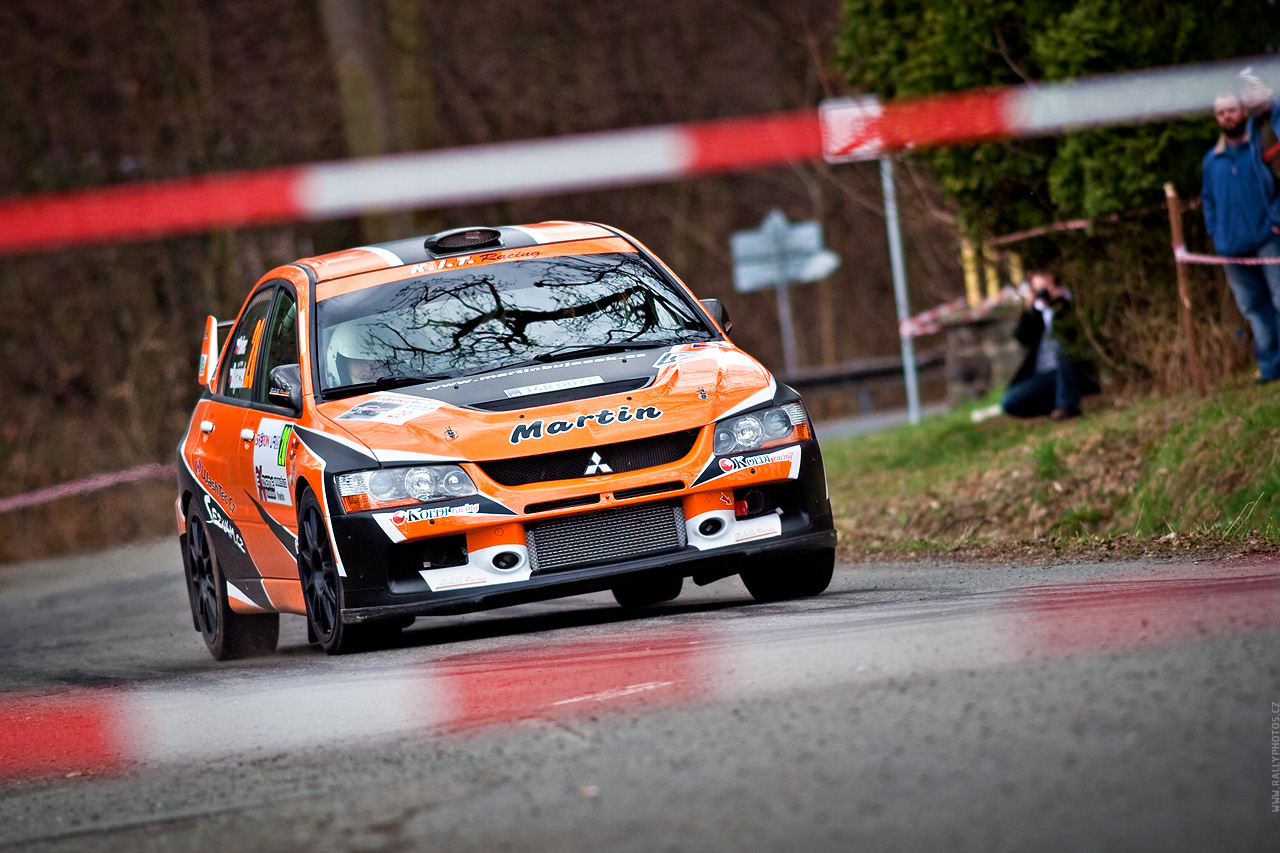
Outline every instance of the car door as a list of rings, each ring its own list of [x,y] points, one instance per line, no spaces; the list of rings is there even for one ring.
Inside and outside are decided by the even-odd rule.
[[[211,397],[203,402],[197,412],[201,435],[192,453],[194,472],[206,493],[201,498],[203,516],[209,528],[223,573],[231,581],[257,577],[245,531],[245,524],[253,512],[245,491],[239,463],[245,446],[251,445],[253,436],[250,432],[246,441],[245,423],[256,374],[256,349],[275,296],[275,287],[256,292],[246,305],[228,340]]]
[[[296,510],[288,474],[289,453],[296,450],[293,430],[300,412],[271,398],[269,376],[273,368],[299,363],[298,318],[297,299],[290,284],[282,282],[276,290],[269,313],[262,320],[262,331],[249,345],[257,348],[258,356],[252,364],[257,373],[246,387],[248,403],[241,429],[246,441],[240,445],[237,477],[246,487],[244,524],[257,567],[264,577],[296,579]]]

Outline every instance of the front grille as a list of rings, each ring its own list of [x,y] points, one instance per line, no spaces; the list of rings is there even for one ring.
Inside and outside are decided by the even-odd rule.
[[[680,550],[688,543],[682,504],[662,503],[636,506],[589,513],[526,525],[526,543],[533,573],[543,573],[587,565],[594,565]]]
[[[686,488],[681,480],[663,483],[615,491],[614,498],[620,501],[672,491],[678,491]]]
[[[594,494],[583,496],[573,497],[537,503],[531,503],[525,507],[525,514],[533,514],[599,503],[601,498],[600,494]]]
[[[591,446],[559,452],[480,462],[479,466],[489,478],[504,486],[517,486],[558,480],[575,479],[602,474],[628,472],[670,464],[684,458],[692,449],[699,430],[695,429],[602,446]],[[598,462],[592,455],[598,454]]]

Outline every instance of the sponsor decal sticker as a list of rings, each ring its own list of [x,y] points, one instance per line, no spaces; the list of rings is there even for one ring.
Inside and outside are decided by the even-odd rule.
[[[419,507],[396,511],[391,517],[392,523],[398,525],[448,517],[477,515],[480,511],[480,503],[467,503],[462,505],[427,507]]]
[[[476,572],[464,570],[460,573],[456,572],[439,577],[434,577],[428,582],[430,587],[435,591],[442,591],[446,590],[488,585],[491,579],[487,576]]]
[[[394,424],[402,424],[437,410],[441,405],[440,401],[402,395],[388,394],[357,404],[336,419],[341,420],[354,420]]]
[[[444,259],[432,262],[419,263],[411,267],[410,274],[415,275],[460,267],[468,265],[473,265],[475,262],[472,256],[464,255],[456,258]]]
[[[247,553],[241,535],[230,520],[222,515],[212,497],[206,494],[204,498],[206,513],[206,522],[222,531],[239,549],[243,553]]]
[[[716,350],[712,348],[698,348],[690,351],[670,351],[662,355],[654,364],[655,370],[689,361],[711,358],[715,358]]]
[[[632,421],[656,420],[663,415],[663,411],[651,406],[647,406],[632,408],[624,405],[615,409],[603,409],[596,413],[578,414],[574,420],[559,420],[545,421],[541,419],[525,424],[520,424],[514,427],[509,439],[511,444],[516,445],[523,441],[557,435],[584,428],[589,422],[604,426]]]
[[[633,353],[626,355],[608,355],[542,365],[532,365],[513,369],[491,374],[476,378],[463,377],[446,380],[422,387],[429,389],[444,387],[455,388],[476,382],[489,382],[514,376],[551,371],[558,371],[578,366],[636,359],[637,355]]]
[[[193,468],[197,476],[206,485],[210,491],[220,499],[228,512],[234,514],[236,504],[221,484],[214,479],[205,466],[201,458],[197,457],[194,461]]]
[[[735,524],[733,531],[734,543],[740,543],[774,537],[781,535],[781,519],[776,515],[768,515]]]
[[[785,476],[789,479],[794,479],[798,476],[801,459],[801,449],[797,444],[766,453],[757,453],[741,456],[719,457],[708,463],[696,480],[695,486],[726,475],[736,473],[754,467],[784,463],[789,466]]]
[[[258,499],[265,502],[288,505],[293,505],[285,463],[289,438],[292,432],[292,423],[270,418],[262,418],[255,433],[253,456],[253,476]]]
[[[719,463],[721,470],[727,473],[748,468],[767,464],[774,460],[770,454],[757,454],[755,455],[720,458]]]
[[[574,379],[570,379],[525,386],[518,388],[506,389],[504,393],[509,398],[514,398],[599,384],[603,384],[604,380],[599,376],[591,376]]]

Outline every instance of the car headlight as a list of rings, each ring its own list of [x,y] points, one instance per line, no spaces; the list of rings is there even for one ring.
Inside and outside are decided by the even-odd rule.
[[[349,513],[473,495],[477,493],[473,482],[464,470],[456,465],[435,465],[406,468],[393,468],[354,472],[340,475],[336,478],[337,488],[344,510]]]
[[[787,441],[808,439],[811,435],[808,416],[803,406],[798,401],[758,412],[729,419],[716,424],[713,442],[713,452],[717,455],[753,450],[764,446],[782,443]]]

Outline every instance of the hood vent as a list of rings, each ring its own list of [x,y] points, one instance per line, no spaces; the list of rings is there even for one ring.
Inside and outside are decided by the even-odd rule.
[[[424,245],[426,249],[437,255],[501,245],[501,232],[493,228],[479,227],[468,227],[441,232],[426,238]]]

